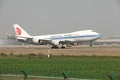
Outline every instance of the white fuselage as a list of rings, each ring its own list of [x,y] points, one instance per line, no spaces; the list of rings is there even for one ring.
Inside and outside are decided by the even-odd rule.
[[[33,41],[34,43],[38,43],[40,39],[42,41],[43,40],[47,40],[51,42],[51,43],[55,45],[59,45],[59,42],[62,41],[69,41],[74,42],[87,41],[92,41],[97,39],[100,38],[100,34],[96,32],[94,32],[91,30],[86,30],[82,31],[78,31],[69,33],[59,34],[47,35],[37,36],[33,36]]]

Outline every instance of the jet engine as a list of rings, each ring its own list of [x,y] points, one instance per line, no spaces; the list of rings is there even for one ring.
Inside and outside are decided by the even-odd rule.
[[[51,41],[53,45],[60,45],[60,41],[56,40],[53,40]]]
[[[39,44],[43,41],[42,40],[34,38],[32,39],[33,43],[38,44]]]

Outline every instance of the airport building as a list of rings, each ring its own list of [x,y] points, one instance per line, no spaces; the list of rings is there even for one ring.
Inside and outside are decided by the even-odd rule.
[[[120,45],[120,39],[101,39],[94,41],[93,44],[98,45]]]

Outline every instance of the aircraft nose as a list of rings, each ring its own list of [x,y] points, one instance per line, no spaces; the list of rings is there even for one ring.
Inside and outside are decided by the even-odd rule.
[[[96,32],[96,34],[98,37],[99,39],[101,36],[101,34]]]

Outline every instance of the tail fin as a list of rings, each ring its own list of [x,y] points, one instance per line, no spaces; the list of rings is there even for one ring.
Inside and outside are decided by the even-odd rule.
[[[13,25],[17,36],[20,37],[24,37],[28,38],[31,37],[26,31],[17,24],[15,24]]]

